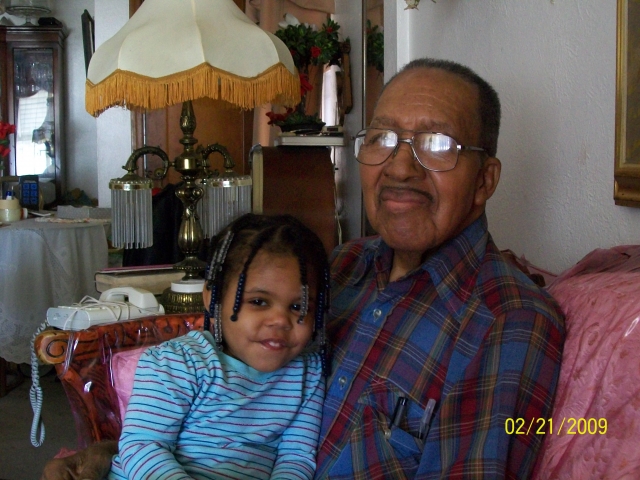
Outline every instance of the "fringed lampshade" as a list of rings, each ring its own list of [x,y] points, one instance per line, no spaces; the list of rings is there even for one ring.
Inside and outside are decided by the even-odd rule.
[[[235,175],[226,176],[214,177],[203,180],[202,185],[204,192],[203,199],[198,205],[198,213],[201,219],[204,236],[210,238],[216,235],[229,223],[246,213],[251,213],[252,195],[252,176],[244,175],[239,176]]]
[[[113,222],[111,240],[114,248],[144,248],[152,246],[153,242],[152,215],[152,197],[151,192],[152,184],[151,180],[142,178],[134,174],[125,176],[119,179],[112,179],[108,185],[111,190],[112,208],[114,218],[119,218],[119,222]]]
[[[247,110],[271,101],[291,106],[300,102],[299,81],[290,52],[281,40],[257,26],[230,0],[146,0],[120,31],[97,49],[89,65],[86,84],[86,110],[95,117],[111,106],[123,106],[130,109],[160,109],[174,104],[205,97],[223,100]]]
[[[127,232],[123,244],[146,246],[146,230],[140,227],[136,214],[146,215],[147,207],[136,206],[128,199],[138,197],[144,202],[150,201],[150,193],[134,180],[135,161],[143,151],[162,156],[165,163],[164,175],[171,166],[183,176],[176,193],[185,206],[178,241],[185,258],[173,267],[185,271],[183,284],[166,293],[162,302],[169,313],[202,310],[201,285],[190,285],[202,281],[199,274],[204,268],[204,262],[197,258],[203,234],[197,213],[197,206],[204,193],[199,180],[209,176],[206,158],[211,149],[197,150],[194,135],[196,124],[191,101],[201,98],[220,99],[247,110],[271,101],[292,107],[300,102],[299,78],[289,51],[281,40],[257,26],[230,0],[146,0],[116,35],[100,46],[93,55],[88,69],[85,100],[87,112],[95,116],[114,105],[139,110],[157,109],[183,102],[180,127],[184,135],[180,141],[185,151],[170,162],[159,148],[149,146],[136,150],[125,168],[129,173],[120,179],[112,180],[112,193],[122,197],[113,208],[113,230]],[[190,298],[183,300],[184,285],[189,285]],[[135,221],[128,213],[136,213]],[[147,222],[151,229],[151,215]]]
[[[203,192],[203,198],[197,205],[197,212],[200,219],[203,232],[205,238],[211,238],[219,233],[229,223],[244,214],[251,212],[252,200],[252,177],[248,175],[238,175],[233,171],[235,164],[226,147],[216,143],[207,147],[203,152],[204,156],[216,152],[223,156],[225,173],[221,176],[209,175],[201,180],[200,186]]]

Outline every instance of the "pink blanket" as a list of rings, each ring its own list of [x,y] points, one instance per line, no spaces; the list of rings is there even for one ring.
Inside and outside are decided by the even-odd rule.
[[[552,423],[546,422],[547,433],[533,479],[539,480],[560,479],[640,479],[640,324],[640,246],[622,246],[611,249],[593,251],[574,267],[561,275],[549,286],[550,293],[556,298],[565,314],[567,334]],[[576,434],[567,434],[570,428]]]

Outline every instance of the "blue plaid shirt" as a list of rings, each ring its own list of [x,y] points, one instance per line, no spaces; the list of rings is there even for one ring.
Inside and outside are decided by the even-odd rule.
[[[429,256],[421,266],[395,282],[388,282],[394,253],[379,237],[358,240],[338,247],[334,253],[331,316],[328,333],[334,344],[333,371],[327,386],[316,478],[347,479],[528,478],[544,436],[532,432],[507,435],[505,428],[506,419],[521,419],[528,426],[549,417],[559,374],[564,332],[562,314],[553,299],[503,258],[488,234],[485,215]],[[422,422],[429,432],[420,439],[421,420],[429,398],[436,401],[433,417]],[[401,397],[406,399],[405,412],[391,419]]]

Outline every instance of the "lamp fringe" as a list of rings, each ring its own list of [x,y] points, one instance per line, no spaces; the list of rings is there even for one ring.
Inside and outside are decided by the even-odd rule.
[[[253,78],[242,77],[216,68],[205,63],[189,70],[160,78],[152,78],[126,71],[117,70],[98,84],[94,84],[87,79],[85,89],[85,105],[87,112],[96,117],[110,107],[121,106],[135,110],[159,109],[186,101],[205,97],[227,101],[243,109],[250,109],[268,102],[272,102],[287,106],[296,106],[300,101],[300,86],[298,74],[293,74],[280,62]]]

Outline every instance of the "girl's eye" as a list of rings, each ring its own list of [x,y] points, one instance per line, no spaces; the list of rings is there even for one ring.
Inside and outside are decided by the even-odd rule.
[[[301,310],[301,304],[292,304],[290,309],[296,312],[302,311]]]
[[[256,306],[266,306],[267,304],[267,303],[264,299],[260,298],[253,298],[248,301],[249,304]]]

